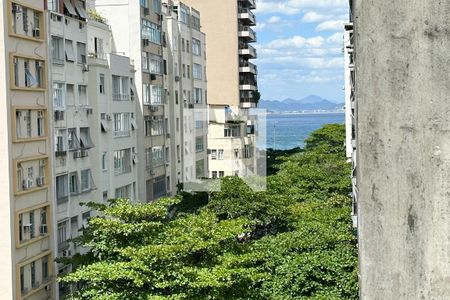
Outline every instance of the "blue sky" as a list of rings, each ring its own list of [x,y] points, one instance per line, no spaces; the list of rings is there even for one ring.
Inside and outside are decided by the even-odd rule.
[[[258,84],[262,99],[273,100],[281,100],[287,98],[300,99],[311,94],[317,95],[336,102],[343,102],[343,56],[342,52],[343,42],[343,25],[348,19],[348,0],[258,0],[256,12],[257,24],[256,29],[258,37],[258,41],[255,45],[258,51],[258,59],[254,61],[258,66]]]

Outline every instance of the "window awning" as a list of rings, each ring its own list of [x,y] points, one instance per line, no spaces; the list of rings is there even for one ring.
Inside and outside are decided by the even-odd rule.
[[[74,62],[75,58],[75,56],[72,41],[65,40],[65,50],[66,60],[72,62]]]
[[[75,7],[77,11],[79,16],[84,19],[87,19],[86,11],[85,10],[82,3],[78,0],[75,5]]]
[[[86,130],[80,130],[80,140],[81,146],[83,149],[87,149],[95,147],[95,146],[92,141],[88,131]]]
[[[38,85],[38,82],[31,73],[28,69],[25,69],[25,73],[28,81],[29,80],[30,81],[30,85],[28,86],[34,86]]]
[[[77,15],[77,14],[75,10],[70,1],[71,0],[64,0],[64,5],[68,11],[71,15]]]
[[[103,132],[108,132],[110,128],[109,127],[103,119],[101,122],[101,128]]]
[[[133,119],[131,119],[131,125],[133,129],[133,130],[137,130],[138,128],[135,120]]]

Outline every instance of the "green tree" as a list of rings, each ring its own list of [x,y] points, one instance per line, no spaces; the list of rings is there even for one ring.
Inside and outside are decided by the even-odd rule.
[[[123,199],[113,200],[107,205],[87,204],[98,212],[100,216],[92,218],[82,237],[77,242],[90,251],[83,255],[78,255],[65,262],[74,264],[75,271],[59,280],[69,283],[77,283],[82,287],[72,295],[72,299],[284,299],[357,299],[357,254],[350,216],[351,204],[348,195],[350,189],[349,170],[342,147],[344,138],[342,125],[330,125],[316,131],[308,138],[306,150],[278,153],[278,172],[268,178],[268,192],[254,192],[238,177],[223,178],[221,191],[212,193],[208,198],[205,193],[194,194],[182,193],[176,198],[159,200],[153,203],[141,204],[132,204]]]

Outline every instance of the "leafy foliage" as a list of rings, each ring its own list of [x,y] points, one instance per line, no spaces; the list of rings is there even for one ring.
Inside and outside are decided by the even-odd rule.
[[[341,125],[331,125],[314,132],[308,140],[306,150],[289,152],[282,157],[277,158],[279,171],[268,178],[269,184],[267,192],[254,192],[237,177],[230,177],[222,179],[222,190],[211,194],[208,199],[205,194],[184,194],[172,199],[165,198],[152,203],[133,204],[123,199],[112,200],[108,205],[87,204],[99,212],[99,217],[92,218],[82,237],[77,241],[81,246],[90,249],[86,254],[74,256],[70,262],[75,266],[75,271],[59,279],[67,283],[77,283],[82,287],[71,295],[72,299],[286,299],[357,299],[357,266],[355,241],[351,227],[349,190],[349,168],[342,153],[343,129]]]

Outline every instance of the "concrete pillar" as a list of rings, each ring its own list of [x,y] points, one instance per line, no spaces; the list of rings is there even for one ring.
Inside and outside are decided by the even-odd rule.
[[[395,300],[400,299],[450,299],[450,1],[432,0],[401,0],[391,1],[369,0],[354,0],[354,9],[356,40],[356,82],[358,145],[359,235],[361,299]]]

